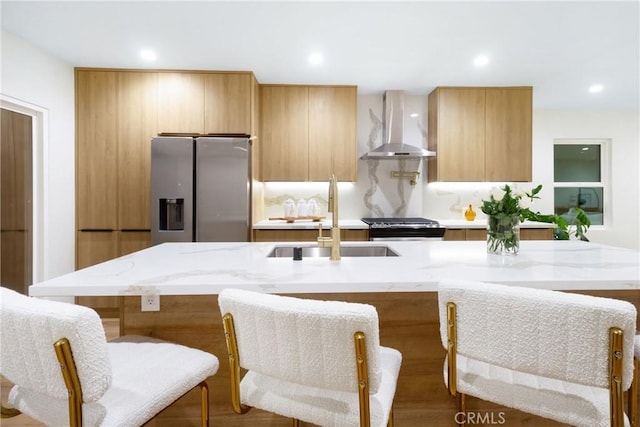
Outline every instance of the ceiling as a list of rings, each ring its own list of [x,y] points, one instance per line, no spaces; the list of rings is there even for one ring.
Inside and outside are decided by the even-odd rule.
[[[534,108],[638,108],[640,87],[640,1],[533,1],[471,2],[450,1],[377,2],[301,1],[273,2],[224,1],[70,1],[13,1],[1,0],[2,28],[74,66],[83,67],[223,70],[252,70],[260,83],[315,84],[341,84],[358,85],[360,94],[378,94],[387,89],[400,89],[409,94],[427,94],[436,86],[530,85],[534,87]],[[145,63],[139,57],[139,51],[144,48],[156,50],[158,58],[154,63]],[[314,51],[322,52],[325,60],[322,65],[311,66],[306,59]],[[474,68],[473,61],[478,54],[488,55],[490,63],[482,68]],[[588,86],[601,83],[605,90],[589,94]]]

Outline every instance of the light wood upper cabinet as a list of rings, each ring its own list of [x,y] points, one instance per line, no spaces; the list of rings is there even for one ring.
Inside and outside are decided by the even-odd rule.
[[[439,88],[430,94],[428,100],[429,142],[429,150],[436,151],[436,158],[428,158],[428,170],[429,180],[448,181],[484,181],[485,121],[485,90],[481,88]]]
[[[204,127],[206,133],[242,133],[251,135],[252,127],[252,89],[253,77],[251,73],[210,73],[205,75],[204,103],[205,119]]]
[[[448,87],[436,89],[430,93],[428,118],[429,122],[429,149],[437,152],[436,157],[428,159],[428,181],[531,181],[532,135],[532,87],[484,88],[466,88]]]
[[[117,225],[117,159],[116,92],[117,72],[108,71],[76,70],[76,203],[77,209],[76,224],[78,229],[115,229]]]
[[[532,88],[493,88],[486,91],[486,114],[487,118],[485,133],[485,181],[530,181],[532,176]]]
[[[158,77],[158,131],[166,133],[205,133],[204,117],[205,105],[205,73],[173,72],[159,72]]]
[[[118,141],[118,229],[150,229],[150,178],[151,156],[150,146],[151,138],[158,133],[158,116],[157,112],[158,98],[158,73],[142,72],[119,72],[118,77],[118,100],[117,105]]]
[[[264,181],[304,181],[308,179],[308,121],[309,117],[308,96],[308,88],[303,86],[260,86],[260,125],[259,144],[261,144],[261,165],[262,177]]]
[[[260,87],[260,132],[262,181],[328,181],[331,174],[335,173],[338,179],[344,181],[355,181],[357,177],[357,88],[353,86],[308,86],[266,85]]]
[[[357,181],[357,175],[357,106],[357,90],[353,87],[309,87],[309,181],[328,181],[333,172],[340,181]]]

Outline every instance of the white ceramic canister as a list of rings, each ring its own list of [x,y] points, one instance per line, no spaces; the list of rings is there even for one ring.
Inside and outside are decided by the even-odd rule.
[[[303,217],[308,216],[308,210],[307,203],[304,199],[300,199],[298,202],[297,207],[297,216],[299,217]]]
[[[290,218],[295,217],[295,205],[293,200],[291,199],[287,199],[284,204],[284,217],[286,218]]]
[[[310,199],[307,203],[307,214],[308,216],[317,217],[320,215],[319,208],[317,203],[314,199]]]

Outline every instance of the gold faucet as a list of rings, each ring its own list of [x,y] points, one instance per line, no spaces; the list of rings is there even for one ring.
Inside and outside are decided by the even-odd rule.
[[[319,225],[319,236],[317,240],[320,247],[331,247],[330,260],[340,260],[341,257],[340,252],[340,230],[338,224],[338,202],[337,181],[334,174],[332,174],[330,179],[328,201],[328,209],[332,214],[332,218],[331,237],[322,237],[322,224]]]

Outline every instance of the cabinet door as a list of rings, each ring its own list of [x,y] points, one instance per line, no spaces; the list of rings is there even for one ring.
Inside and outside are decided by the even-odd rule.
[[[158,77],[158,131],[174,133],[204,133],[204,82],[205,74],[201,73],[167,72],[159,72]]]
[[[532,88],[528,87],[520,88],[486,88],[486,116],[485,149],[486,181],[530,181],[532,174]]]
[[[147,248],[151,246],[151,239],[150,232],[142,231],[123,231],[119,233],[118,246],[118,256],[122,256]]]
[[[357,181],[357,138],[356,134],[357,112],[357,89],[353,87],[309,87],[309,181],[328,181],[333,172],[340,181]]]
[[[341,241],[369,241],[369,233],[367,229],[341,229]]]
[[[291,229],[275,229],[271,230],[253,229],[254,242],[259,242],[296,241],[317,241],[319,234],[318,230],[305,229],[301,230]],[[327,236],[327,230],[325,230],[323,235]]]
[[[116,114],[116,72],[105,71],[76,70],[76,179],[77,229],[115,229],[117,225],[117,156],[116,131],[117,127]]]
[[[90,231],[86,232],[80,231],[77,234],[76,269],[80,269],[112,259],[118,256],[117,241],[118,232],[114,231]]]
[[[436,179],[440,181],[484,181],[485,171],[484,167],[485,139],[485,88],[438,88],[432,95],[436,96],[436,110],[434,119],[437,120],[437,175]]]
[[[482,228],[468,228],[470,229],[466,229],[466,240],[471,241],[469,240],[483,241],[487,239],[487,234],[486,229]]]
[[[119,72],[118,77],[118,101],[117,105],[118,141],[118,229],[150,229],[150,139],[157,134],[157,78],[157,73],[135,72]]]
[[[252,105],[251,100],[252,82],[251,75],[247,73],[213,73],[205,75],[204,111],[205,115],[205,133],[238,133],[251,134],[251,112]]]
[[[110,232],[77,232],[76,241],[76,269],[80,269],[112,259],[118,256],[117,247],[117,232],[112,231]],[[93,308],[99,313],[101,317],[118,317],[119,313],[119,301],[117,296],[82,296],[76,298],[76,303]]]
[[[304,181],[308,179],[308,88],[303,86],[261,86],[260,91],[261,112],[260,117],[261,138],[261,167],[263,181]]]
[[[553,240],[553,228],[520,228],[520,240]]]
[[[446,241],[462,241],[466,240],[466,234],[465,229],[457,229],[447,228],[445,232],[444,239]]]

